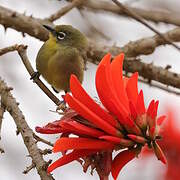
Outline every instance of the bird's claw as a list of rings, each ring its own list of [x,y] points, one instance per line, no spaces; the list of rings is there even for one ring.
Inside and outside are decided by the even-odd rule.
[[[40,74],[38,71],[36,73],[35,71],[32,75],[31,73],[31,77],[30,80],[35,80],[33,79],[39,78]]]

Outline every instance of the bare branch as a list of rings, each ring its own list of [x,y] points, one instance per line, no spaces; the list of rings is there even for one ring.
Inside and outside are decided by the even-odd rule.
[[[20,56],[22,61],[31,77],[33,77],[36,73],[33,68],[27,56],[26,50],[27,48],[27,46],[21,45],[15,45],[1,49],[0,50],[0,55],[2,55],[8,52],[13,51],[17,51]],[[61,104],[61,101],[51,92],[39,78],[40,77],[36,76],[33,79],[34,81],[47,96],[54,102],[57,106]]]
[[[126,72],[139,72],[139,75],[146,79],[151,80],[153,80],[161,83],[167,85],[180,89],[180,74],[175,73],[168,70],[168,69],[153,65],[152,63],[148,64],[147,64],[143,62],[142,63],[140,59],[133,58],[129,58],[125,56],[124,65],[123,67]],[[114,56],[118,55],[122,51],[118,49],[111,47],[99,46],[93,46],[92,48],[88,50],[88,54],[89,61],[92,60],[92,63],[98,64],[99,62],[106,53],[109,52]]]
[[[158,83],[154,83],[151,81],[140,78],[137,80],[143,83],[147,84],[151,87],[154,87],[158,89],[162,90],[166,92],[180,96],[180,91],[176,90],[173,88],[166,86],[163,85]]]
[[[11,46],[1,49],[0,50],[0,56],[1,56],[9,52],[10,52],[14,51],[18,49],[18,45],[16,44],[12,46]]]
[[[159,46],[167,44],[166,40],[165,40],[158,35],[153,35],[155,36],[139,39],[140,40],[130,42],[121,48],[120,48],[127,56],[131,57],[135,57],[141,55],[145,55],[152,54],[155,50]],[[176,42],[180,41],[180,28],[176,28],[174,29],[162,34],[166,39],[170,39],[171,41]]]
[[[1,6],[0,7],[0,24],[2,24],[3,25],[5,29],[9,27],[14,29],[23,33],[26,33],[39,39],[42,40],[48,39],[48,34],[47,30],[40,24],[47,24],[50,22],[36,18],[34,18],[30,16],[25,16],[25,15]]]
[[[21,45],[19,45],[18,52],[27,70],[31,77],[34,77],[32,76],[36,73],[35,72],[32,67],[32,65],[31,65],[26,52],[27,46]],[[57,106],[61,104],[61,101],[51,92],[39,78],[37,75],[35,78],[33,78],[34,81],[47,96],[54,102]]]
[[[37,146],[33,136],[33,132],[28,125],[26,121],[24,116],[18,106],[16,101],[10,92],[8,87],[4,81],[0,79],[0,92],[1,100],[3,105],[13,118],[16,125],[21,134],[24,141],[24,143],[26,146],[34,164],[35,164],[37,171],[40,176],[42,180],[53,180],[53,177],[49,174],[48,174],[46,170],[47,168],[47,162],[44,161],[42,155],[39,150]]]
[[[146,20],[151,21],[157,23],[163,22],[164,23],[173,24],[179,26],[180,26],[180,17],[179,13],[167,12],[160,11],[154,10],[150,10],[150,11],[138,8],[134,8],[127,6],[125,7],[127,7],[135,13],[140,16]],[[84,5],[83,6],[88,8],[94,11],[104,11],[127,17],[130,17],[125,13],[117,6],[111,3],[112,2],[104,1],[89,0],[85,2],[87,3],[82,4]]]
[[[38,142],[43,142],[43,143],[53,147],[53,143],[50,142],[38,136],[34,133],[33,135],[34,137],[37,141]]]
[[[57,13],[52,14],[50,17],[45,19],[46,20],[52,22],[58,19],[70,11],[74,8],[78,6],[82,3],[82,0],[74,0],[72,1],[74,2],[70,3],[56,12]]]
[[[137,15],[136,13],[129,9],[117,0],[112,0],[115,4],[123,10],[123,11],[134,19],[142,24],[158,35],[163,39],[169,44],[170,44],[174,47],[179,51],[180,51],[180,47],[179,47],[166,37],[150,25],[143,20],[141,16]]]

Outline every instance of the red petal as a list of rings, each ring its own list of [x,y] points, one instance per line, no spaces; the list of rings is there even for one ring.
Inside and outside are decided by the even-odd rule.
[[[128,111],[129,109],[129,107],[128,100],[126,92],[124,88],[123,75],[123,65],[124,55],[122,52],[120,55],[116,56],[113,60],[111,64],[111,68],[110,72],[111,70],[112,80],[112,85],[113,85],[117,96],[121,103],[125,106]]]
[[[87,138],[72,138],[68,137],[70,138],[61,138],[56,141],[53,150],[53,152],[58,152],[66,150],[77,149],[100,149],[98,150],[106,149],[113,149],[115,145],[109,142],[98,140]]]
[[[129,79],[127,83],[126,90],[129,100],[130,100],[135,104],[136,104],[138,95],[138,88],[137,84],[138,80],[138,74],[137,72],[133,74]]]
[[[107,53],[100,62],[98,66],[98,67],[102,65],[105,65],[110,62],[111,58],[111,54],[109,53]]]
[[[128,134],[127,136],[134,141],[138,143],[145,144],[147,141],[144,137],[135,135],[133,134]]]
[[[107,81],[109,80],[107,79],[111,79],[106,76],[106,67],[104,66],[98,66],[98,68],[96,72],[96,87],[98,95],[101,101],[106,108],[112,113],[118,117],[118,119],[122,124],[126,122],[124,120],[127,115],[128,117],[128,113],[124,107],[119,101],[114,91],[111,86],[112,83]],[[110,77],[110,74],[109,75]]]
[[[83,117],[94,124],[101,129],[110,134],[116,136],[120,135],[120,132],[115,128],[105,121],[95,114],[95,113],[88,109],[89,108],[85,106],[75,98],[71,96],[68,94],[65,95],[65,100],[71,108],[75,110],[77,112]]]
[[[154,105],[155,101],[153,100],[152,100],[149,105],[147,111],[147,115],[151,116],[152,113],[154,109]]]
[[[74,127],[71,123],[72,122],[65,122],[61,123],[62,128],[68,132],[72,134],[78,135],[83,136],[81,135],[85,135],[88,136],[86,135],[90,136],[89,135],[87,132],[81,131]]]
[[[87,156],[94,153],[98,151],[99,150],[74,150],[74,151],[66,155],[65,155],[50,165],[47,170],[48,172],[49,173],[53,171],[55,169],[59,167],[69,163],[82,157]]]
[[[164,115],[159,117],[158,117],[157,121],[157,125],[161,126],[161,125],[164,121],[166,118],[166,116]]]
[[[151,115],[152,119],[155,119],[157,115],[158,105],[159,105],[159,101],[156,101],[154,105],[154,109]]]
[[[126,90],[127,83],[129,79],[128,77],[123,77],[124,87]]]
[[[135,120],[137,116],[137,111],[135,107],[135,106],[132,101],[129,101],[129,106],[132,118]]]
[[[124,166],[130,161],[134,158],[135,158],[135,154],[136,155],[134,151],[129,150],[125,150],[125,151],[120,152],[114,159],[112,163],[112,170],[111,170],[113,178],[115,179],[113,180],[116,180],[119,173]]]
[[[113,125],[113,126],[117,126],[117,121],[109,114],[96,103],[86,92],[83,88],[75,75],[71,75],[70,82],[70,88],[73,96],[77,99],[83,104],[86,106],[97,115],[108,122],[109,123]]]
[[[79,123],[75,121],[71,121],[73,122],[68,122],[70,125],[74,127],[77,131],[78,132],[84,135],[86,135],[94,137],[98,137],[104,135],[104,132],[100,131],[96,129],[92,128],[89,127]]]
[[[35,131],[42,134],[55,134],[65,132],[61,129],[63,128],[57,127],[59,128],[51,128],[41,127],[37,127],[36,126]]]
[[[115,143],[126,147],[134,145],[134,142],[130,141],[132,140],[123,139],[125,138],[120,138],[112,136],[108,136],[104,135],[105,136],[100,136],[99,139],[102,139]]]
[[[136,106],[138,116],[139,115],[140,115],[144,114],[146,110],[145,109],[144,100],[143,91],[141,90],[138,96]]]
[[[159,160],[163,163],[166,164],[167,162],[166,158],[163,152],[160,147],[156,142],[155,140],[153,143],[153,145],[154,151],[158,159]]]

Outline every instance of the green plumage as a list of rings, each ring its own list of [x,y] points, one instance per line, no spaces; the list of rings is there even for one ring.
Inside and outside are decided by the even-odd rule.
[[[55,27],[55,29],[53,29],[49,27],[51,32],[49,38],[43,45],[39,51],[36,60],[36,66],[38,71],[53,88],[58,91],[64,90],[65,91],[69,91],[69,82],[70,76],[71,74],[75,74],[78,78],[81,83],[82,83],[83,79],[84,69],[84,62],[86,61],[86,57],[87,41],[85,36],[79,31],[71,26],[67,25],[60,25]]]

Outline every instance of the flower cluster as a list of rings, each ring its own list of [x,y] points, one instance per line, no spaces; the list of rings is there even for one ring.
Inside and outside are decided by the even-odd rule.
[[[142,147],[146,144],[153,149],[158,159],[165,163],[166,163],[166,159],[161,149],[156,141],[161,138],[159,135],[160,126],[166,116],[161,116],[157,118],[158,101],[152,100],[146,110],[144,103],[143,91],[138,92],[138,72],[134,73],[130,78],[123,77],[123,64],[124,54],[121,54],[115,57],[111,63],[111,55],[107,54],[101,61],[96,72],[96,80],[95,78],[97,92],[102,105],[95,102],[86,92],[83,88],[75,75],[72,75],[70,81],[70,88],[72,95],[66,94],[64,98],[69,107],[65,112],[64,116],[59,120],[42,127],[37,127],[35,131],[42,133],[63,133],[54,145],[53,152],[63,152],[63,156],[53,163],[48,168],[48,173],[59,167],[75,160],[83,159],[84,161],[83,167],[85,172],[89,166],[96,170],[102,180],[108,178],[110,171],[115,180],[123,166],[136,157],[141,151]],[[119,152],[113,160],[112,158],[112,152],[115,150]],[[70,134],[76,135],[76,137],[71,137]],[[73,150],[69,153],[67,153],[68,150]]]

